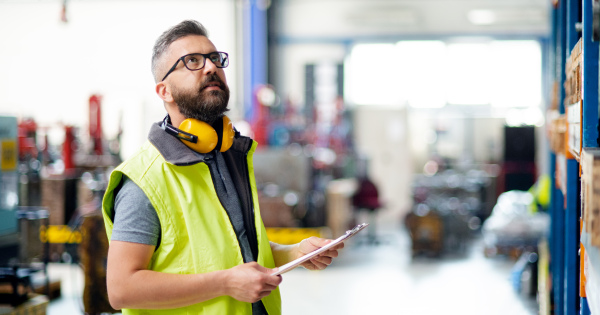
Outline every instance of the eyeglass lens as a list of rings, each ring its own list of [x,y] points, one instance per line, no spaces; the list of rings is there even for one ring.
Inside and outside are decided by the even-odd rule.
[[[184,63],[187,68],[191,70],[197,70],[202,68],[205,64],[205,56],[201,54],[191,54],[184,57]],[[221,68],[227,67],[229,61],[227,55],[221,52],[214,52],[207,56],[210,60],[216,67]]]

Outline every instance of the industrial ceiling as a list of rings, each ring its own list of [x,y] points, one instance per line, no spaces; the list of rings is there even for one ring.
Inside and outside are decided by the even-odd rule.
[[[429,35],[433,36],[454,35],[544,36],[549,33],[551,0],[282,0],[273,2],[275,12],[276,33],[280,37],[295,39],[318,38],[359,38],[412,35]]]

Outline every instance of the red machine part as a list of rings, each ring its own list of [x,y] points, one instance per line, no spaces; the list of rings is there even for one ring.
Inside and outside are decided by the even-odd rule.
[[[36,132],[38,127],[35,121],[31,118],[26,118],[19,122],[18,127],[19,159],[24,160],[27,156],[32,157],[37,157]]]
[[[257,108],[255,119],[252,123],[253,137],[260,145],[267,146],[269,145],[269,129],[271,120],[270,117],[270,108],[273,104],[275,100],[275,95],[274,88],[270,85],[259,85],[254,92],[254,102],[258,105],[253,108]]]
[[[76,145],[75,140],[76,140],[74,132],[75,132],[75,128],[72,126],[65,126],[65,139],[63,145],[63,159],[65,171],[66,175],[67,174],[75,169],[74,154],[76,149]]]
[[[89,132],[93,145],[94,154],[99,155],[103,155],[102,138],[102,134],[101,111],[101,102],[102,96],[94,94],[90,97],[89,102]]]

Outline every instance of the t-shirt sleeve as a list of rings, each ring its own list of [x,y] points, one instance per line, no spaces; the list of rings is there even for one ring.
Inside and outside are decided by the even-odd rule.
[[[115,198],[114,213],[115,211],[114,223],[111,240],[131,242],[157,246],[159,241],[160,233],[160,222],[156,211],[148,198],[141,188],[124,175],[122,188],[117,193]]]

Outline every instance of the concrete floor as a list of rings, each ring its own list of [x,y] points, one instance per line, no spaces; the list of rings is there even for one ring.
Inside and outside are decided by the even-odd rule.
[[[326,270],[314,272],[299,268],[283,275],[284,279],[280,287],[283,301],[283,314],[289,315],[302,314],[404,314],[412,315],[453,314],[469,315],[492,314],[530,315],[538,313],[536,299],[519,295],[512,287],[510,277],[515,262],[502,257],[484,258],[482,244],[477,237],[469,244],[464,255],[447,255],[440,259],[412,257],[410,249],[410,239],[400,226],[385,218],[379,218],[377,236],[382,242],[378,245],[366,245],[364,235],[358,235],[349,242],[335,263]],[[60,276],[63,280],[63,294],[61,298],[51,302],[48,308],[48,315],[82,314],[80,298],[83,278],[79,268],[66,265],[53,265],[51,272],[53,276]]]

